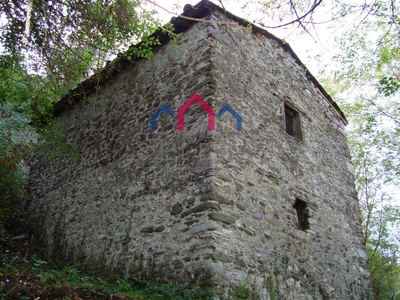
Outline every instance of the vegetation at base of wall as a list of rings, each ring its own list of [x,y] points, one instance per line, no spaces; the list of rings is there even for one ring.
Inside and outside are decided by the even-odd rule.
[[[248,282],[247,282],[240,284],[236,289],[236,295],[238,300],[241,300],[248,299],[251,293],[250,290],[250,283]]]
[[[0,245],[1,250],[0,255],[0,300],[19,299],[119,299],[146,300],[193,300],[208,299],[206,291],[198,287],[190,288],[175,283],[141,283],[117,277],[107,280],[95,274],[86,274],[82,272],[75,266],[65,265],[62,269],[52,267],[50,262],[41,258],[40,253],[29,249],[29,241],[27,233],[16,236],[4,233]]]

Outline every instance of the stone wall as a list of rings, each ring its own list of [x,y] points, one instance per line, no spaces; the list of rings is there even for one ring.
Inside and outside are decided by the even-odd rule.
[[[234,297],[235,286],[246,285],[251,289],[251,299],[370,299],[369,273],[361,230],[360,215],[343,121],[339,113],[318,89],[307,78],[301,66],[275,41],[241,26],[216,23],[230,21],[221,13],[214,11],[208,18],[216,22],[194,24],[179,40],[160,47],[150,61],[141,60],[90,95],[84,103],[66,109],[61,116],[59,124],[63,140],[73,151],[73,155],[63,155],[54,149],[55,159],[46,154],[39,154],[32,168],[28,209],[40,240],[45,244],[47,253],[61,263],[79,264],[91,269],[148,279],[214,287],[213,292],[220,298]],[[208,130],[206,113],[197,103],[185,113],[185,131],[177,130],[177,109],[196,93],[201,96],[215,111],[215,131]],[[284,105],[298,112],[302,135],[296,138],[285,131]],[[156,131],[150,131],[150,118],[165,103],[176,113],[173,119],[166,113],[159,115]],[[217,112],[227,103],[242,117],[242,130],[237,130],[237,122],[228,112],[218,117]]]

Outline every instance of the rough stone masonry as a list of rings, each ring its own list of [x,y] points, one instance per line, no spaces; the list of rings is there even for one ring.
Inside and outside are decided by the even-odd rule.
[[[245,285],[250,289],[250,299],[372,299],[366,251],[362,236],[360,214],[349,151],[344,128],[346,120],[342,112],[301,63],[290,47],[260,28],[249,28],[245,22],[207,1],[201,1],[187,16],[205,18],[205,22],[188,21],[181,18],[175,19],[176,27],[181,26],[182,36],[176,40],[165,40],[155,49],[152,60],[139,59],[118,69],[118,59],[100,86],[80,92],[81,101],[73,101],[77,91],[71,92],[65,106],[57,111],[60,116],[58,127],[62,134],[63,147],[68,146],[72,153],[66,154],[57,147],[50,151],[39,152],[32,167],[28,208],[37,237],[43,244],[47,253],[58,262],[74,264],[105,273],[115,273],[148,280],[169,281],[192,285],[209,286],[217,299],[235,298],[235,288]]]

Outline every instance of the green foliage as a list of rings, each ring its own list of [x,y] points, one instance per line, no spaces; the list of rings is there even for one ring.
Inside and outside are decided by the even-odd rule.
[[[15,57],[22,51],[28,51],[32,57],[27,57],[25,62],[30,70],[52,77],[52,81],[58,85],[72,87],[88,75],[99,68],[111,54],[116,54],[133,43],[145,40],[157,26],[155,12],[144,9],[139,1],[120,0],[116,1],[108,0],[77,0],[42,2],[33,1],[32,14],[30,20],[30,30],[27,44],[22,43],[26,22],[25,1],[17,0],[13,1],[1,1],[0,10],[6,21],[0,33],[0,40],[5,52]]]
[[[149,35],[154,31],[156,22],[152,13],[138,8],[139,3],[125,0],[117,1],[58,1],[34,3],[30,37],[28,45],[21,44],[21,39],[25,15],[24,8],[26,4],[18,0],[13,4],[9,1],[1,2],[2,20],[6,21],[0,33],[0,141],[0,243],[7,247],[14,242],[14,238],[8,237],[4,228],[17,228],[16,223],[24,218],[19,209],[23,204],[30,163],[38,138],[43,137],[39,151],[50,159],[59,154],[69,156],[74,163],[78,159],[65,143],[52,114],[53,104],[86,77],[90,75],[102,65],[106,58],[132,43],[142,40],[138,47],[131,47],[127,59],[142,57],[151,59],[153,47],[160,44],[159,40]],[[0,299],[9,298],[17,294],[28,299],[41,297],[55,289],[66,289],[66,297],[81,296],[83,292],[89,295],[123,294],[132,297],[148,293],[145,291],[135,291],[129,282],[117,277],[113,283],[83,275],[79,270],[71,266],[66,266],[61,270],[51,269],[46,262],[33,256],[32,263],[27,270],[25,265],[23,271],[14,268],[7,254],[1,251],[0,258],[3,263],[0,270]],[[147,288],[158,289],[156,296],[151,295],[152,299],[160,299],[158,295],[171,295],[172,299],[194,299],[195,290],[188,290],[175,285],[159,286],[155,285]],[[23,57],[18,55],[24,53]]]
[[[373,289],[374,295],[374,299],[378,300],[382,299],[391,299],[396,300],[400,299],[400,267],[397,255],[397,253],[386,251],[382,251],[367,247],[368,256],[370,260],[371,281]]]
[[[250,295],[249,282],[247,282],[240,284],[236,289],[236,295],[238,300],[242,300],[249,299]]]
[[[371,278],[375,299],[400,299],[400,280],[398,254],[399,256],[400,208],[397,199],[396,191],[399,181],[399,159],[398,155],[399,143],[399,132],[398,127],[391,117],[386,115],[375,105],[374,101],[366,101],[362,98],[351,104],[341,106],[349,116],[350,124],[350,130],[348,134],[350,148],[353,160],[356,187],[358,192],[362,217],[364,238],[367,246]],[[389,107],[384,111],[389,111],[394,107]]]
[[[373,7],[377,17],[368,19],[361,23],[355,32],[346,32],[340,41],[340,45],[343,50],[342,54],[335,57],[340,63],[329,86],[337,98],[346,99],[341,106],[348,118],[350,123],[348,127],[348,139],[354,167],[355,181],[359,197],[362,217],[364,238],[367,246],[368,258],[374,295],[375,299],[400,299],[400,275],[399,254],[400,210],[398,192],[398,188],[400,181],[400,158],[399,154],[400,144],[400,134],[399,69],[398,63],[400,59],[398,45],[399,27],[391,25],[385,21],[385,14],[391,4],[387,1]],[[374,35],[364,35],[365,31],[373,31]]]
[[[48,137],[40,149],[46,154],[55,154],[50,148],[69,156],[76,161],[76,157],[63,142],[59,131],[50,132],[46,124],[53,124],[53,104],[85,78],[90,75],[102,65],[107,58],[133,42],[142,41],[138,47],[131,47],[129,59],[140,57],[151,58],[153,47],[160,44],[157,39],[148,35],[153,32],[157,22],[152,13],[139,7],[140,3],[126,0],[111,1],[105,0],[90,1],[84,0],[71,1],[33,2],[29,41],[26,46],[22,40],[26,14],[24,1],[1,1],[0,8],[2,15],[2,29],[0,33],[0,138],[0,226],[4,221],[5,215],[9,216],[13,206],[21,202],[26,193],[25,189],[29,168],[30,157],[39,135]]]
[[[152,48],[156,46],[161,44],[159,40],[154,37],[151,36],[144,39],[138,46],[134,46],[130,47],[130,48],[125,55],[126,59],[132,60],[137,57],[143,57],[141,58],[151,59],[151,58],[153,54]]]
[[[5,61],[0,56],[0,64],[3,64],[3,68],[0,67],[0,225],[4,223],[6,216],[11,217],[11,208],[17,204],[25,195],[25,186],[28,175],[28,168],[30,153],[36,138],[32,131],[30,124],[29,107],[28,101],[29,97],[29,90],[24,78],[19,75],[10,67],[4,67]]]
[[[207,291],[196,287],[187,287],[170,282],[164,283],[138,282],[137,279],[123,278],[118,276],[110,277],[106,280],[95,273],[83,273],[77,266],[67,265],[61,268],[53,267],[51,261],[44,259],[41,255],[42,251],[29,244],[31,237],[25,234],[14,236],[15,232],[3,232],[4,237],[0,239],[0,281],[0,299],[9,300],[18,295],[18,299],[52,299],[104,299],[161,300],[192,300],[209,299]]]
[[[53,104],[83,80],[101,67],[107,59],[132,43],[142,42],[136,47],[132,46],[126,57],[133,60],[138,57],[151,58],[153,47],[160,44],[157,38],[149,36],[155,29],[158,23],[155,17],[155,12],[144,9],[139,2],[124,0],[113,1],[105,0],[90,1],[86,0],[39,2],[33,0],[33,6],[28,43],[24,45],[22,38],[26,21],[25,2],[20,0],[14,1],[1,1],[0,8],[2,15],[2,29],[0,33],[0,187],[0,225],[4,223],[6,216],[11,217],[12,207],[20,204],[26,193],[26,183],[31,155],[39,135],[47,137],[41,145],[40,151],[50,157],[60,153],[68,156],[76,162],[77,158],[63,141],[59,130],[55,127],[49,130],[48,124],[54,124],[53,112]]]
[[[175,300],[186,300],[205,299],[205,297],[201,295],[204,294],[199,287],[192,288],[188,288],[181,285],[170,282],[166,284],[156,284],[152,283],[148,284],[143,290],[144,294],[149,295],[149,300],[162,300],[166,299]]]
[[[271,300],[275,300],[279,299],[280,294],[279,287],[276,282],[273,281],[272,278],[269,277],[267,280],[267,288],[269,296]]]
[[[64,296],[69,298],[98,299],[108,299],[113,296],[115,299],[156,300],[194,300],[207,299],[205,293],[198,287],[192,288],[188,288],[171,282],[166,284],[152,283],[140,284],[136,283],[135,285],[127,280],[117,277],[109,281],[107,281],[97,276],[89,276],[84,274],[75,267],[67,265],[60,270],[51,268],[47,262],[33,256],[30,265],[19,266],[8,263],[9,259],[3,257],[1,262],[0,271],[0,299],[8,299],[16,294],[22,295],[26,295],[27,299],[34,297],[52,298],[56,295]]]
[[[379,80],[378,85],[378,89],[379,93],[383,94],[387,97],[394,95],[399,89],[400,88],[400,84],[398,79],[394,77],[390,76],[384,76]]]
[[[357,23],[349,27],[337,41],[341,51],[335,57],[336,63],[332,78],[324,80],[324,85],[340,104],[349,120],[348,131],[348,139],[354,167],[355,182],[360,202],[364,238],[367,246],[372,285],[375,299],[400,299],[399,247],[400,217],[399,191],[400,177],[400,136],[399,65],[400,57],[399,42],[400,30],[398,17],[400,10],[394,1],[379,1],[371,4],[369,12]],[[352,6],[343,7],[345,15],[352,10]]]

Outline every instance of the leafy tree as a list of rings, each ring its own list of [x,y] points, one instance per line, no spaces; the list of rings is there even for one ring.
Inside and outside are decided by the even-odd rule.
[[[395,1],[374,1],[372,4],[363,8],[361,17],[343,32],[342,36],[336,38],[340,52],[335,56],[331,80],[325,81],[327,89],[334,95],[347,115],[350,123],[348,127],[348,138],[355,168],[356,186],[358,191],[363,221],[364,238],[367,246],[373,291],[376,299],[400,299],[400,275],[399,254],[400,240],[398,234],[400,230],[400,212],[398,187],[400,179],[400,116],[399,65],[400,25],[398,17],[400,10]],[[349,11],[355,8],[348,6]]]
[[[28,70],[49,77],[58,84],[66,85],[70,88],[104,64],[111,55],[121,51],[129,45],[140,40],[144,40],[154,29],[158,23],[153,12],[148,10],[140,1],[120,0],[72,0],[62,1],[58,0],[50,1],[31,0],[27,3],[23,0],[7,0],[0,3],[0,11],[6,21],[0,33],[0,43],[7,54],[18,57],[22,50],[26,56],[25,63],[29,63]]]
[[[5,224],[26,194],[26,182],[28,175],[30,159],[38,136],[52,136],[57,142],[57,135],[48,131],[44,125],[53,122],[53,104],[80,82],[102,66],[105,61],[131,44],[140,40],[144,41],[140,49],[132,49],[126,59],[132,59],[136,56],[150,57],[152,51],[147,47],[158,43],[155,39],[148,38],[158,23],[155,13],[147,9],[143,2],[126,0],[69,0],[65,1],[15,0],[0,1],[1,28],[0,33],[0,225]],[[65,151],[62,144],[56,146]]]
[[[0,225],[6,222],[14,208],[26,194],[25,187],[29,169],[30,157],[38,135],[53,135],[43,125],[52,122],[53,103],[57,101],[72,88],[102,66],[105,61],[131,44],[140,40],[144,41],[141,49],[132,49],[127,59],[132,59],[136,56],[150,57],[151,52],[147,47],[158,43],[154,39],[148,38],[158,23],[155,13],[147,9],[143,2],[126,0],[57,0],[51,1],[29,0],[6,0],[0,2],[1,25],[0,36],[0,185]]]
[[[25,196],[25,186],[28,174],[29,156],[33,147],[36,137],[30,124],[29,107],[30,93],[28,85],[24,78],[17,73],[17,66],[10,65],[7,57],[1,57],[0,60],[0,165],[0,226],[12,212],[11,208],[17,204]]]
[[[351,152],[355,169],[356,185],[358,191],[363,221],[363,231],[368,253],[371,277],[375,299],[400,299],[400,286],[399,243],[398,234],[400,230],[400,207],[396,199],[399,179],[398,172],[398,158],[397,153],[399,148],[398,127],[391,127],[387,119],[393,120],[382,113],[370,102],[365,102],[361,99],[354,104],[344,106],[347,112],[352,112],[350,119],[352,128],[348,135]]]

